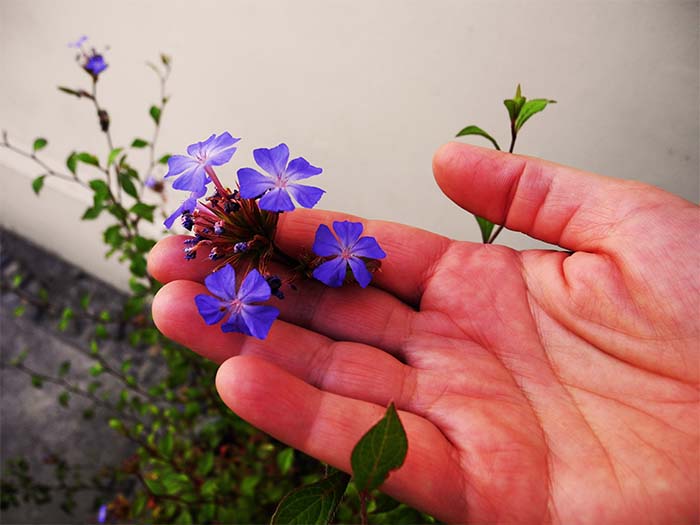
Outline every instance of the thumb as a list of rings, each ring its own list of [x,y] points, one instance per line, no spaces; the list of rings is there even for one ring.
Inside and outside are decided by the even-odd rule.
[[[661,190],[641,183],[616,179],[593,174],[530,157],[516,155],[459,143],[450,143],[437,150],[433,160],[434,175],[443,192],[460,207],[492,221],[546,242],[579,251],[614,251],[616,237],[629,234],[630,222],[636,222],[635,233],[639,230],[640,222],[645,222],[650,229],[653,224],[646,212],[670,201],[686,202]]]

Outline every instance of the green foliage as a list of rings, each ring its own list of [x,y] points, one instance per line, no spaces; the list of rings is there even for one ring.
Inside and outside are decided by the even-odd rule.
[[[161,113],[161,109],[155,105],[150,107],[149,113],[152,118],[157,125],[160,123]]]
[[[328,476],[317,482],[298,488],[284,497],[272,518],[272,525],[290,525],[295,524],[302,525],[307,524],[324,525],[332,521],[342,498],[346,490],[350,477],[341,471],[334,471]]]
[[[33,143],[33,151],[35,152],[40,150],[44,148],[48,143],[48,141],[44,138],[37,138]]]
[[[131,146],[133,148],[144,148],[149,145],[149,142],[143,139],[139,138],[136,138],[132,141]]]
[[[379,487],[385,480],[391,471],[400,467],[403,463],[407,454],[408,444],[406,435],[393,403],[391,403],[382,419],[369,430],[354,447],[351,457],[351,462],[353,473],[353,479],[359,491],[370,491]]]
[[[39,195],[40,192],[44,185],[44,180],[45,182],[46,175],[42,175],[37,177],[32,181],[32,188],[35,193],[35,194]]]
[[[456,137],[471,135],[478,135],[484,137],[490,141],[498,151],[501,149],[498,144],[496,140],[489,134],[482,129],[477,126],[471,125],[464,128],[457,133]]]

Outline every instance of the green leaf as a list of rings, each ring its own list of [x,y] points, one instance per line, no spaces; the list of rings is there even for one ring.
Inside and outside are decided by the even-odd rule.
[[[197,465],[197,474],[203,477],[207,476],[212,469],[214,465],[215,458],[213,453],[210,449],[201,457]]]
[[[156,205],[150,205],[140,202],[132,206],[129,211],[146,220],[153,223],[154,216],[153,216]]]
[[[61,331],[65,331],[68,327],[70,320],[72,320],[74,316],[74,313],[72,309],[68,307],[63,309],[60,321],[59,320],[58,329]]]
[[[83,294],[82,293],[80,300],[80,305],[83,310],[88,310],[90,303],[91,299],[91,295],[87,292]]]
[[[132,292],[139,295],[143,295],[148,291],[148,287],[143,284],[133,277],[129,278],[129,285]]]
[[[350,477],[341,471],[335,471],[327,477],[315,483],[295,489],[284,497],[277,508],[271,520],[271,525],[298,524],[312,524],[324,525],[332,521],[338,506],[347,487]]]
[[[127,194],[137,199],[138,199],[138,192],[128,172],[119,172],[118,179],[121,186]]]
[[[40,150],[44,148],[48,143],[48,141],[44,138],[36,138],[33,144],[33,151],[35,152]]]
[[[292,467],[294,458],[294,448],[288,447],[280,451],[277,455],[277,464],[282,474],[286,475]]]
[[[513,99],[508,99],[504,100],[504,104],[508,111],[510,120],[513,126],[521,110],[527,99],[524,97],[522,97],[521,91],[521,87],[518,83],[515,95]]]
[[[520,112],[519,113],[515,123],[515,128],[516,132],[520,130],[526,121],[535,114],[544,110],[548,104],[555,103],[557,102],[555,100],[541,99],[534,99],[524,103]]]
[[[465,136],[470,135],[478,135],[483,137],[489,140],[494,146],[497,150],[501,149],[498,144],[496,140],[489,134],[482,129],[474,125],[470,125],[462,129],[456,136],[457,137]]]
[[[43,379],[37,375],[32,375],[31,378],[31,382],[32,386],[40,390],[43,386]]]
[[[66,165],[70,172],[74,174],[76,174],[77,164],[78,160],[77,159],[77,152],[73,152],[68,155],[68,156],[66,160]]]
[[[35,194],[39,195],[40,192],[44,185],[44,183],[46,175],[42,175],[35,178],[32,182],[32,188],[35,193]]]
[[[97,218],[103,210],[105,208],[99,207],[93,207],[95,206],[88,208],[85,212],[82,217],[82,220],[91,220]]]
[[[11,359],[10,364],[13,366],[18,366],[22,364],[26,359],[28,355],[28,351],[25,349],[18,353],[18,355]]]
[[[487,243],[494,228],[494,223],[484,218],[474,215],[475,219],[476,219],[480,229],[483,243]]]
[[[18,318],[22,316],[25,313],[26,309],[26,305],[22,304],[19,304],[13,311],[13,315]]]
[[[102,364],[100,363],[96,363],[96,364],[89,368],[89,373],[94,377],[96,377],[100,375],[104,372],[104,368]]]
[[[405,459],[408,445],[406,435],[393,403],[391,403],[382,419],[369,430],[360,440],[353,449],[351,457],[351,464],[353,472],[353,478],[359,491],[370,491],[380,486],[388,476],[391,471],[400,467]]]
[[[123,148],[119,147],[120,148],[115,148],[111,150],[108,156],[107,165],[107,167],[111,166],[117,157],[123,150]]]
[[[137,249],[141,252],[148,252],[156,244],[155,240],[145,238],[137,235],[134,239],[134,243]]]
[[[158,444],[158,450],[164,457],[169,459],[172,455],[174,447],[174,437],[171,432],[167,432],[161,439]]]
[[[123,242],[124,238],[121,232],[121,225],[113,225],[106,229],[103,233],[103,239],[105,243],[113,247],[119,247]]]
[[[81,93],[77,90],[72,89],[64,86],[58,86],[58,89],[63,92],[74,96],[81,97]]]
[[[60,405],[64,407],[69,407],[70,393],[66,391],[63,391],[58,397],[58,401]]]
[[[177,517],[174,522],[177,525],[190,525],[193,523],[193,519],[189,511],[185,507]]]
[[[250,497],[254,496],[255,492],[255,488],[261,480],[261,476],[259,475],[245,476],[242,481],[240,486],[240,490],[241,494]]]
[[[66,376],[69,372],[71,367],[71,362],[69,361],[63,361],[60,365],[58,371],[58,377],[62,377]]]
[[[139,138],[136,138],[132,141],[131,146],[133,148],[143,148],[147,146],[148,146],[149,142],[143,139]]]
[[[154,105],[150,107],[149,112],[150,115],[153,119],[157,126],[160,123],[161,109]]]
[[[168,161],[172,155],[170,154],[164,154],[158,161],[158,163],[163,164],[165,164],[164,165],[168,163]]]
[[[135,497],[132,504],[130,514],[131,518],[139,518],[145,508],[148,498],[145,492],[139,492]]]
[[[99,161],[97,157],[87,152],[81,152],[76,154],[77,161],[94,166],[99,167]]]

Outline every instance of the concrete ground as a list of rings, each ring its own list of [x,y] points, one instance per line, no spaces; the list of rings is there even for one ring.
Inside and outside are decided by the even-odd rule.
[[[123,294],[45,251],[6,231],[0,230],[0,265],[3,287],[0,303],[0,320],[1,362],[6,365],[23,350],[29,352],[24,365],[35,371],[55,376],[61,363],[67,360],[72,362],[70,373],[65,376],[70,382],[85,386],[93,379],[86,371],[94,364],[93,359],[78,352],[75,348],[88,348],[97,320],[76,318],[64,333],[57,329],[62,308],[70,305],[76,312],[81,310],[80,299],[86,292],[90,297],[89,311],[96,313],[104,309],[116,313],[125,299]],[[57,399],[65,389],[61,386],[45,382],[40,390],[32,386],[30,376],[12,367],[5,366],[0,371],[0,455],[3,479],[7,474],[6,461],[21,456],[28,460],[38,480],[50,484],[56,484],[52,465],[43,464],[48,455],[56,454],[68,461],[85,467],[85,479],[98,472],[102,465],[118,465],[133,452],[133,445],[118,435],[105,423],[112,414],[106,409],[97,410],[94,419],[84,420],[81,413],[93,403],[72,394],[68,408],[61,407]],[[129,491],[127,487],[112,487],[101,494],[96,491],[78,493],[78,505],[71,516],[63,512],[57,500],[42,506],[27,504],[1,512],[0,519],[1,524],[30,524],[95,523],[95,509],[100,499],[113,497],[118,490]],[[27,303],[27,297],[37,294],[42,286],[62,307],[52,312]],[[102,353],[118,366],[129,345],[112,342],[102,347]],[[138,375],[155,373],[146,356],[133,356]],[[106,390],[115,394],[120,386],[101,378]],[[12,289],[16,274],[23,276],[18,288],[24,300]],[[24,304],[24,314],[17,318],[13,313]]]

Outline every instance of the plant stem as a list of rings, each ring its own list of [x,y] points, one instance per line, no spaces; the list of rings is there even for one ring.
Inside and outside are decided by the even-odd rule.
[[[363,490],[358,493],[359,498],[360,502],[360,516],[362,525],[368,525],[367,506],[367,500],[368,496],[367,492]]]
[[[513,153],[514,148],[517,137],[517,131],[513,122],[511,125],[511,141],[510,146],[508,152]],[[495,240],[504,228],[504,224],[501,224],[491,236],[485,244],[493,244]]]

